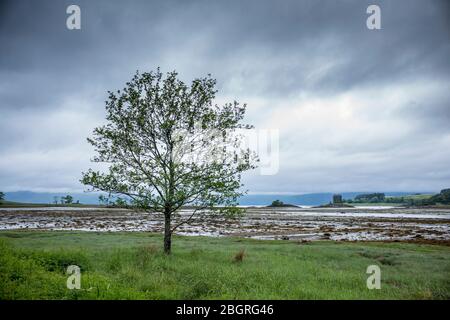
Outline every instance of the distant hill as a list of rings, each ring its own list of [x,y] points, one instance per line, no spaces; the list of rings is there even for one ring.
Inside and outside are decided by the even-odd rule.
[[[239,200],[239,205],[270,205],[273,201],[278,199],[284,203],[288,203],[290,204],[297,205],[314,206],[326,204],[332,202],[332,198],[334,193],[308,193],[310,194],[293,195],[271,194],[254,194],[246,195]],[[360,194],[364,194],[364,192],[345,192],[341,194],[344,199],[353,199]],[[388,196],[396,196],[409,195],[415,192],[384,192]]]
[[[296,205],[314,206],[326,204],[332,201],[333,193],[313,193],[297,195],[286,195],[273,193],[275,194],[252,194],[246,195],[239,200],[239,204],[247,206],[254,205],[267,206],[277,199],[285,203]],[[5,192],[5,200],[17,202],[32,203],[40,203],[49,204],[53,203],[55,196],[60,197],[65,196],[69,194],[73,196],[75,203],[78,199],[83,204],[99,204],[98,197],[101,193],[51,193],[24,191],[17,191],[15,192]],[[346,193],[341,193],[344,199],[354,199],[356,196],[365,192],[344,192]],[[415,194],[417,192],[385,192],[386,196],[401,196]]]
[[[52,204],[55,196],[60,198],[69,194],[73,196],[75,203],[78,199],[82,204],[99,204],[98,198],[101,193],[46,193],[42,192],[20,191],[15,192],[5,192],[5,200],[16,202],[27,203],[33,203]]]

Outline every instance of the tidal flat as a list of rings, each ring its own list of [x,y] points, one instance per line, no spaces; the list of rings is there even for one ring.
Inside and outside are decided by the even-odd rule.
[[[246,209],[245,215],[239,219],[227,219],[218,217],[206,212],[198,212],[189,223],[183,225],[175,231],[179,235],[223,237],[228,236],[270,240],[298,240],[303,241],[324,240],[347,241],[439,241],[446,242],[450,241],[450,209],[423,208],[381,207],[332,208],[281,208],[251,207]],[[0,230],[12,230],[29,229],[116,232],[121,231],[144,231],[158,233],[163,232],[163,218],[162,214],[112,208],[37,207],[33,208],[0,208]],[[173,224],[177,223],[189,217],[191,210],[183,209],[174,217]]]

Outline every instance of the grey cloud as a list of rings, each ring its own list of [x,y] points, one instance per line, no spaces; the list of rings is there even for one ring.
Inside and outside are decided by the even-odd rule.
[[[174,0],[162,1],[34,1],[21,0],[0,2],[0,135],[3,140],[0,146],[0,157],[7,160],[29,149],[29,163],[42,152],[54,152],[61,167],[61,178],[51,172],[51,166],[39,169],[42,175],[49,174],[49,188],[64,186],[87,164],[79,158],[89,126],[100,122],[106,91],[121,88],[136,70],[150,70],[160,65],[164,71],[176,69],[186,81],[210,73],[218,79],[220,97],[242,100],[255,97],[265,102],[264,107],[249,105],[250,122],[267,123],[273,113],[272,101],[289,116],[292,112],[290,103],[300,95],[324,98],[369,89],[374,91],[409,82],[436,82],[442,84],[438,89],[430,89],[430,94],[418,97],[415,92],[394,111],[380,101],[380,109],[390,113],[367,111],[362,115],[380,121],[389,116],[400,125],[405,122],[411,123],[410,137],[399,134],[391,139],[346,141],[343,137],[331,150],[336,157],[346,154],[384,154],[387,148],[421,150],[421,143],[439,143],[449,133],[450,93],[444,86],[450,86],[450,6],[447,1],[358,1],[268,1],[255,0],[241,1]],[[264,191],[276,183],[283,184],[284,191],[343,188],[346,176],[322,162],[323,168],[300,169],[290,164],[275,177],[249,177],[255,190]],[[318,150],[329,148],[318,144],[324,137],[310,136],[311,141],[298,141],[310,129],[286,130],[282,142],[282,156],[288,159],[299,149]],[[33,177],[35,168],[22,159],[24,167],[22,175],[17,168],[0,168],[0,188],[31,184],[43,177]],[[411,172],[389,170],[384,162],[373,168],[379,177],[371,180],[370,187],[385,186],[400,178],[413,179]],[[73,3],[79,4],[82,11],[82,31],[68,31],[65,27],[66,7]],[[382,30],[370,31],[365,26],[367,5],[377,3],[382,9]],[[368,187],[369,181],[348,164],[342,164],[340,169],[353,174],[353,184],[346,190]],[[439,166],[449,160],[449,154],[438,152],[429,164]],[[46,122],[46,127],[35,129],[36,121],[55,119],[67,122],[65,127]],[[449,177],[443,173],[439,179],[427,177],[428,187],[433,188]],[[74,169],[64,171],[66,158],[80,160],[69,165]],[[424,163],[411,164],[417,174],[423,169]],[[83,149],[83,158],[89,159],[88,149]],[[64,149],[67,143],[78,147]],[[313,181],[325,180],[313,187]],[[395,159],[390,158],[390,165],[395,166]],[[300,186],[296,181],[307,181]],[[382,131],[382,126],[372,129]]]

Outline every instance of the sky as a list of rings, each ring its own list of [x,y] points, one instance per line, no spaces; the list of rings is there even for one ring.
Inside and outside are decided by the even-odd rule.
[[[137,70],[150,71],[160,67],[163,72],[177,70],[181,79],[187,82],[210,73],[217,81],[217,103],[236,101],[247,104],[246,122],[253,124],[257,130],[278,131],[278,166],[275,174],[267,175],[258,170],[245,174],[243,182],[250,193],[288,193],[367,191],[438,191],[450,185],[450,2],[433,0],[362,1],[302,0],[252,0],[78,1],[17,1],[0,1],[0,191],[79,192],[86,189],[79,181],[82,172],[92,167],[93,148],[85,141],[95,127],[104,123],[107,91],[121,89]],[[81,7],[81,30],[68,30],[66,9],[71,3]],[[366,7],[377,4],[381,11],[381,30],[368,30]]]

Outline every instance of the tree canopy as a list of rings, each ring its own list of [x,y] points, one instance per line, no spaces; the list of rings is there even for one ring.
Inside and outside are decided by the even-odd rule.
[[[220,205],[220,213],[234,213],[237,200],[243,193],[240,175],[245,171],[256,167],[257,157],[245,144],[244,131],[253,127],[242,123],[246,107],[235,101],[221,106],[212,103],[217,92],[215,87],[216,81],[209,76],[193,80],[190,86],[178,79],[176,72],[168,72],[165,78],[158,68],[155,72],[136,73],[122,91],[110,92],[106,105],[106,124],[94,129],[93,136],[87,139],[94,147],[97,154],[92,161],[108,164],[108,172],[100,172],[91,169],[84,173],[81,181],[94,189],[128,197],[132,206],[145,210],[164,213],[165,219],[165,234],[169,242],[166,252],[170,252],[170,235],[180,224],[171,227],[171,215],[183,206],[190,205],[196,207],[191,216],[180,223],[187,223],[201,209],[217,210]]]

